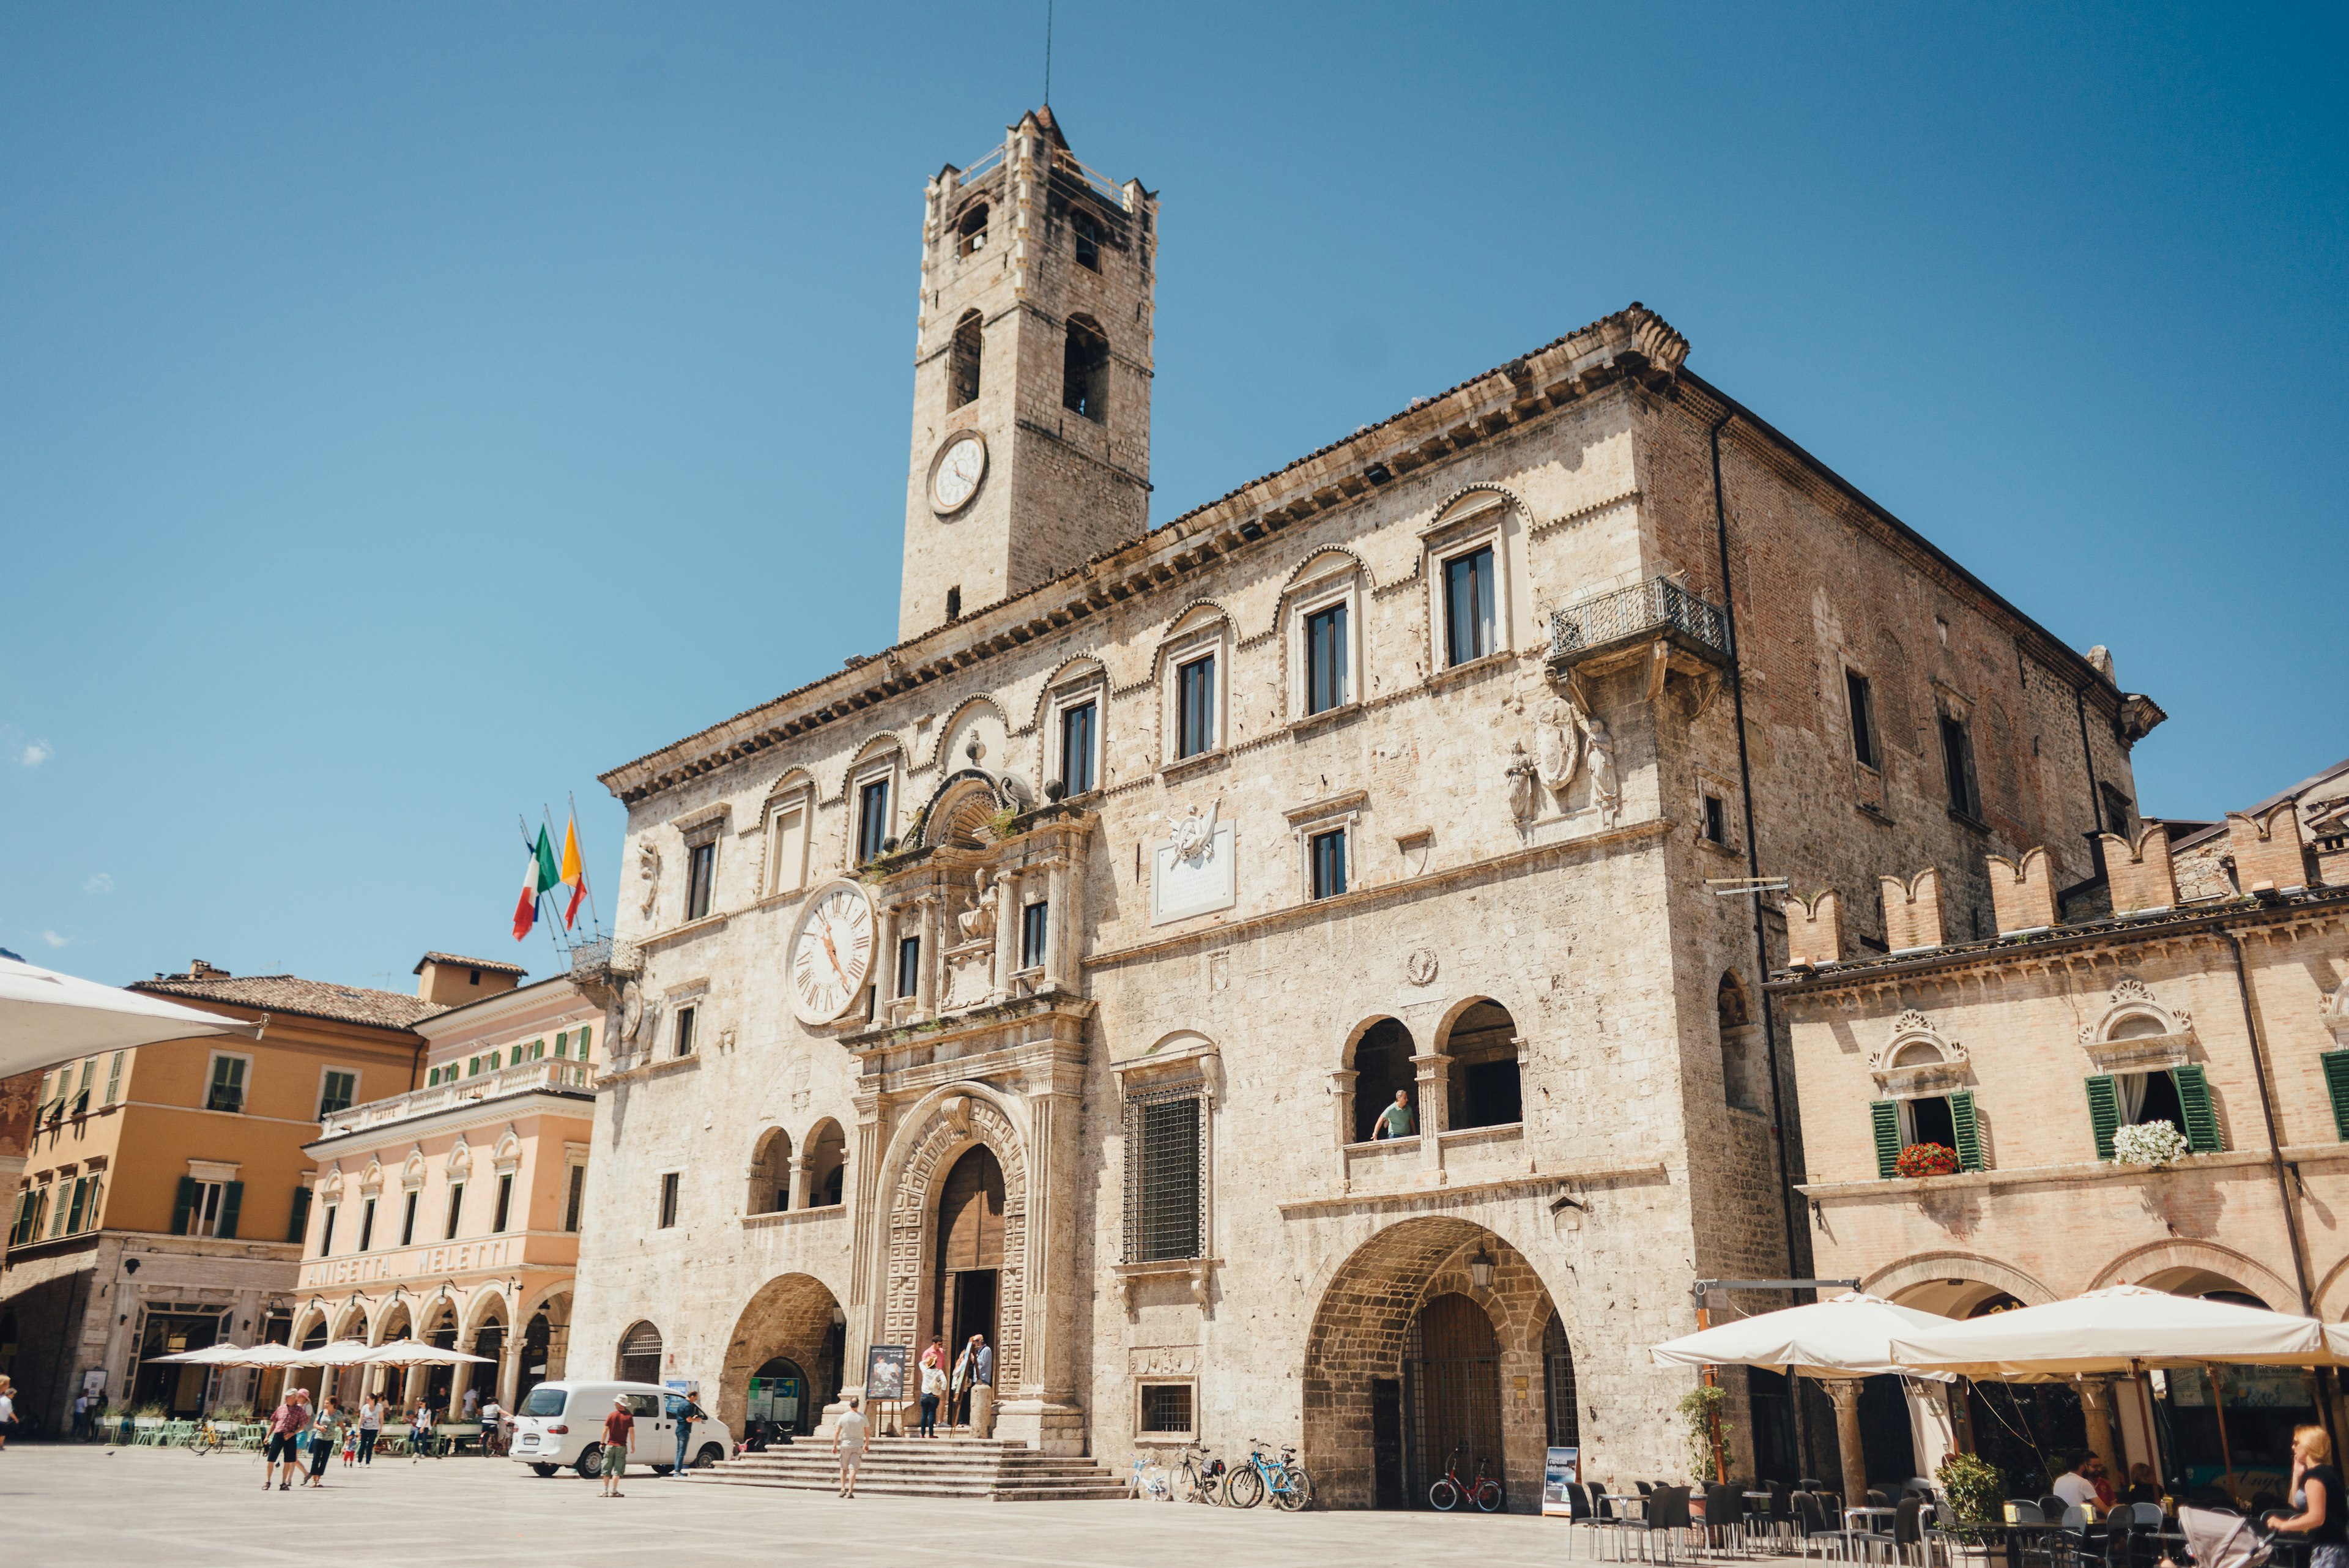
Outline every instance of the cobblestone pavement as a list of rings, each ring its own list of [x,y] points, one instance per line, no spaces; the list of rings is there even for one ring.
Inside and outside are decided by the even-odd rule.
[[[543,1480],[507,1460],[393,1460],[347,1471],[336,1461],[322,1491],[262,1492],[258,1457],[17,1443],[0,1455],[0,1561],[32,1568],[87,1563],[187,1568],[445,1563],[692,1568],[810,1561],[829,1568],[872,1564],[1033,1564],[1059,1568],[1190,1562],[1223,1568],[1361,1568],[1475,1561],[1478,1568],[1563,1563],[1567,1550],[1564,1522],[1528,1516],[1454,1517],[1419,1512],[1314,1511],[1300,1515],[1120,1501],[1027,1504],[866,1498],[684,1483],[632,1474],[619,1501],[600,1501],[597,1486],[567,1475]]]

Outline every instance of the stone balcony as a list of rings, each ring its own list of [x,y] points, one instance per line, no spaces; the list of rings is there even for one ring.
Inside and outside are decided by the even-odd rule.
[[[1557,676],[1593,666],[1603,667],[1643,652],[1689,671],[1728,666],[1732,654],[1725,612],[1669,578],[1657,577],[1550,611],[1549,668]]]
[[[359,1133],[451,1110],[465,1108],[476,1103],[547,1091],[583,1101],[579,1115],[592,1115],[593,1090],[590,1064],[549,1058],[347,1107],[321,1122],[321,1139]]]

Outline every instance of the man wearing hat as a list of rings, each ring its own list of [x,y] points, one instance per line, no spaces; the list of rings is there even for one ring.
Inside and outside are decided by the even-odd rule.
[[[603,1497],[619,1497],[624,1495],[619,1489],[626,1467],[633,1428],[633,1417],[629,1410],[627,1395],[615,1396],[613,1411],[605,1417],[603,1438]]]

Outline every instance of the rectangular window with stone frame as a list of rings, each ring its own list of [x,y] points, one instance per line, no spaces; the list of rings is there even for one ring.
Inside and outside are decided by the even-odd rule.
[[[1136,1263],[1197,1258],[1206,1255],[1206,1208],[1207,1120],[1202,1086],[1195,1084],[1138,1092],[1126,1098],[1123,1262]]]
[[[685,919],[688,921],[703,919],[710,913],[713,898],[717,846],[714,839],[688,846],[688,851]]]

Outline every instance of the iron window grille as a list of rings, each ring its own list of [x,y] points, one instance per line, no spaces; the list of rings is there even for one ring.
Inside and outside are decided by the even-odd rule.
[[[1125,1108],[1125,1199],[1123,1262],[1148,1262],[1204,1257],[1208,1126],[1199,1085],[1195,1084],[1131,1096]]]
[[[1144,1384],[1142,1387],[1141,1430],[1146,1434],[1187,1433],[1193,1430],[1194,1388],[1187,1383]]]
[[[1724,658],[1731,649],[1724,611],[1667,578],[1655,578],[1551,612],[1551,658],[1556,659],[1657,632],[1671,631]]]

